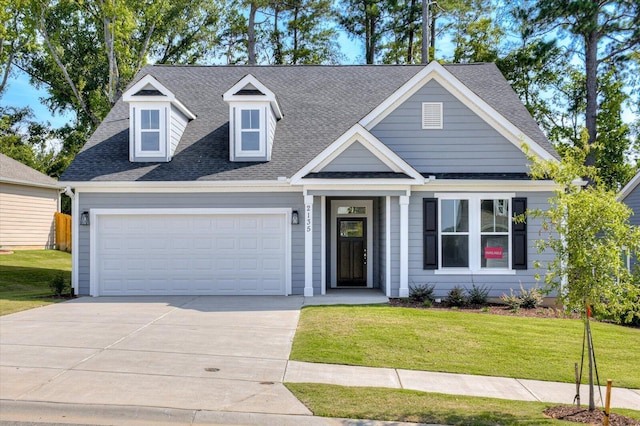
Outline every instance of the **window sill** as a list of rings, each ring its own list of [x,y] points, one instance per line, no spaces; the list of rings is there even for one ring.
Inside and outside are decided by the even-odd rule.
[[[434,270],[434,275],[516,275],[517,271],[512,269],[496,269],[492,270],[488,269],[475,270],[471,270],[467,268],[449,268],[447,269],[440,269]]]

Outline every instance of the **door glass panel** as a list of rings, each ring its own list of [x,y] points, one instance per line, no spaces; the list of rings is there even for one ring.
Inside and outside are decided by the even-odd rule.
[[[340,206],[342,207],[338,207],[337,213],[341,215],[348,214],[362,214],[362,215],[366,214],[366,207],[360,207]]]
[[[350,237],[363,238],[364,232],[363,221],[359,220],[358,221],[354,220],[353,221],[349,220],[341,220],[340,223],[340,228],[339,232],[341,237]]]

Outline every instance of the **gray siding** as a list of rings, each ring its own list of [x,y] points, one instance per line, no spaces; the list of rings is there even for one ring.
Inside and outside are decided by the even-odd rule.
[[[436,286],[435,295],[443,298],[449,290],[455,286],[459,285],[470,288],[472,284],[483,285],[491,288],[490,297],[499,297],[504,293],[508,293],[510,288],[519,289],[520,282],[526,288],[530,288],[537,284],[535,277],[536,272],[544,276],[545,269],[535,269],[533,265],[534,260],[538,260],[546,268],[547,263],[551,261],[553,257],[552,253],[537,254],[535,243],[541,229],[541,221],[537,219],[530,219],[527,226],[528,238],[528,270],[517,270],[514,275],[471,275],[467,274],[453,275],[439,275],[430,270],[423,270],[423,221],[422,202],[423,198],[430,198],[435,195],[431,192],[414,192],[411,197],[409,208],[409,285],[430,284]],[[397,297],[399,289],[399,215],[398,199],[394,197],[392,201],[392,263],[392,295]],[[547,192],[516,193],[516,197],[527,197],[529,209],[545,209],[548,205],[547,199],[553,195]]]
[[[173,156],[188,123],[188,118],[174,106],[172,104],[171,108],[170,121],[170,157]]]
[[[79,193],[79,211],[86,211],[99,208],[214,208],[291,208],[298,211],[302,214],[304,210],[304,201],[301,193],[194,193],[190,194],[174,193]],[[304,227],[300,225],[292,225],[291,230],[292,294],[303,294],[304,284]],[[79,287],[79,294],[84,295],[89,294],[89,282],[90,278],[89,263],[89,245],[90,227],[80,225],[78,235]],[[317,236],[320,233],[318,225]]]
[[[640,226],[640,184],[631,191],[623,201],[626,204],[633,210],[634,214],[630,218],[631,225]],[[640,261],[639,254],[637,253],[631,260],[632,264],[632,271],[634,265],[640,268]]]
[[[423,87],[372,129],[371,133],[417,170],[422,173],[467,172],[505,172],[528,172],[526,156],[519,149],[507,140],[433,79]],[[421,121],[422,109],[422,102],[443,102],[443,130],[423,130]]]
[[[379,250],[379,255],[377,258],[378,272],[377,276],[378,278],[379,286],[384,292],[386,288],[386,269],[387,271],[386,246],[386,198],[380,198],[380,202],[378,204],[377,214],[379,225],[379,229],[377,243]]]
[[[332,161],[321,170],[325,172],[388,172],[392,170],[359,142],[355,142],[342,152]]]

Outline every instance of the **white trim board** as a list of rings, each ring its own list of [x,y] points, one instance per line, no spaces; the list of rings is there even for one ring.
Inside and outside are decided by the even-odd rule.
[[[640,184],[640,170],[622,189],[619,194],[618,199],[622,201],[623,200]]]
[[[126,209],[93,209],[89,210],[90,216],[90,241],[89,245],[90,269],[90,289],[89,291],[91,296],[99,296],[98,279],[96,236],[98,220],[100,216],[135,215],[227,215],[284,215],[286,227],[285,232],[285,295],[290,295],[292,292],[292,267],[291,244],[291,220],[292,208],[197,208],[193,209],[169,208],[154,208],[134,209],[128,208]]]

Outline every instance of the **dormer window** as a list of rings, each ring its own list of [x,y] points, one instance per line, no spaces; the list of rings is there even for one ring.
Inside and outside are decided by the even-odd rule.
[[[223,98],[230,106],[230,128],[229,132],[230,154],[230,161],[270,161],[271,152],[277,120],[283,117],[273,92],[251,75],[247,75],[224,94]]]
[[[166,128],[164,117],[166,112],[166,108],[146,109],[141,108],[136,111],[138,116],[139,127],[136,133],[136,156],[165,156],[166,146],[165,137],[166,133],[162,130]]]
[[[188,110],[181,102],[176,99],[175,95],[153,77],[148,74],[136,83],[123,94],[123,100],[129,104],[130,116],[129,147],[129,159],[133,162],[169,162],[172,158],[189,121],[195,119],[195,115]]]
[[[260,151],[261,128],[260,127],[260,109],[241,109],[241,124],[240,128],[241,134],[240,141],[241,139],[241,152],[251,152]]]

